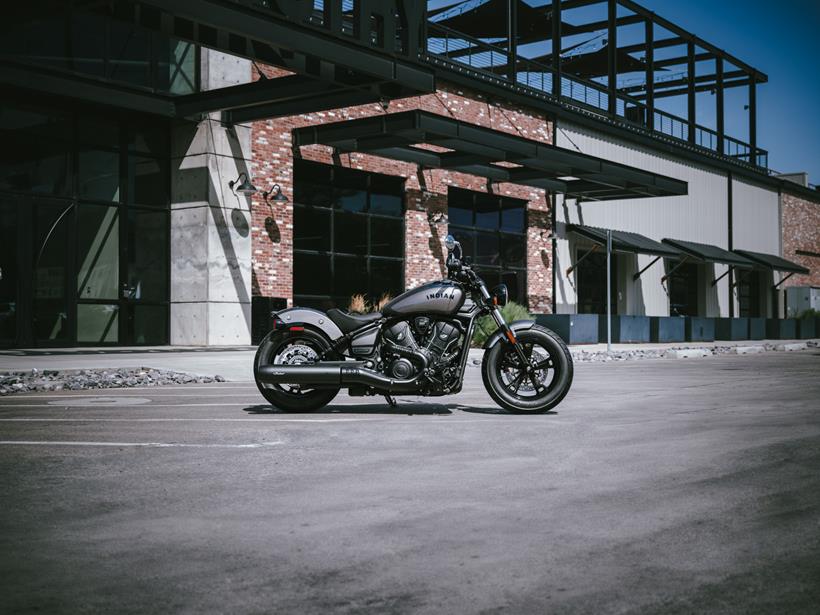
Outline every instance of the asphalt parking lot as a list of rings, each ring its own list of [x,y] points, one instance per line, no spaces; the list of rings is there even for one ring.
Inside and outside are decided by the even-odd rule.
[[[304,415],[273,413],[250,383],[31,394],[0,398],[0,612],[462,613],[817,613],[820,591],[820,350],[805,352],[577,365],[573,390],[555,412],[540,416],[510,416],[497,409],[481,387],[478,369],[470,368],[466,392],[456,397],[401,401],[393,411],[379,398],[353,399],[341,396],[325,411]]]

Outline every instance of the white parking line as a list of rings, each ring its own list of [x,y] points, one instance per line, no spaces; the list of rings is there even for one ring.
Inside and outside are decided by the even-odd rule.
[[[345,418],[311,419],[241,418],[177,418],[173,417],[155,418],[100,418],[96,417],[84,418],[0,418],[0,422],[121,422],[125,423],[136,422],[236,422],[244,423],[249,422],[302,422],[311,423],[367,421],[382,420],[378,418]]]
[[[237,449],[260,448],[277,445],[282,443],[281,441],[243,444],[218,444],[196,443],[173,443],[151,442],[106,442],[84,441],[0,441],[0,446],[74,446],[97,447],[143,447],[166,448],[224,448]]]

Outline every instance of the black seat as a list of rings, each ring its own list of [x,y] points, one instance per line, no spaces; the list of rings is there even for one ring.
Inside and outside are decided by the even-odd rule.
[[[327,311],[327,315],[331,321],[335,323],[343,333],[348,333],[357,329],[364,325],[382,318],[382,314],[379,312],[364,314],[351,314],[336,308]]]

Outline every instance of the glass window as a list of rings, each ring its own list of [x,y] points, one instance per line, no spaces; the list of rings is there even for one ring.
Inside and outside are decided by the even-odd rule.
[[[71,34],[73,70],[97,77],[105,77],[106,52],[104,35],[107,25],[106,19],[102,16],[89,13],[77,12],[72,15]]]
[[[131,308],[133,312],[131,333],[134,344],[141,345],[160,345],[168,343],[167,335],[168,317],[168,309],[166,305],[133,305]]]
[[[370,279],[368,291],[371,300],[377,300],[387,293],[392,297],[396,297],[403,292],[403,262],[399,260],[374,258],[370,258]]]
[[[331,241],[330,226],[331,210],[311,207],[306,207],[296,204],[294,208],[294,249],[299,250],[324,251],[330,250]]]
[[[78,154],[78,192],[81,199],[115,202],[120,200],[120,156],[118,152],[106,151],[91,149],[81,149]]]
[[[169,144],[169,132],[167,124],[164,121],[152,119],[150,122],[130,123],[127,138],[129,152],[149,155],[155,157],[167,157],[170,151]]]
[[[18,249],[18,236],[20,232],[17,216],[17,200],[6,198],[0,199],[0,340],[4,345],[15,343],[17,335],[17,311],[19,302],[18,293],[19,276]]]
[[[167,212],[146,211],[135,209],[128,209],[128,257],[127,282],[129,298],[136,301],[154,301],[163,302],[168,300],[168,216]]]
[[[497,196],[481,193],[475,193],[475,198],[474,206],[475,212],[475,227],[497,230],[499,227],[500,200]]]
[[[157,89],[175,95],[191,94],[197,91],[196,82],[196,48],[194,44],[171,38],[166,38],[155,36],[154,41],[158,60],[157,65]]]
[[[137,86],[148,87],[150,83],[151,32],[112,20],[108,23],[110,28],[108,55],[108,78]]]
[[[334,219],[334,251],[339,252],[353,254],[367,254],[367,227],[368,217],[362,214],[358,214],[341,212],[337,212]]]
[[[334,171],[334,184],[333,199],[334,207],[351,212],[362,212],[366,209],[367,203],[367,179],[366,174],[353,172],[349,170],[336,168]]]
[[[384,215],[401,216],[403,212],[403,180],[395,178],[376,175],[370,176],[370,199],[369,212]]]
[[[368,276],[366,259],[362,256],[347,256],[339,255],[334,257],[333,295],[344,297],[347,302],[352,294],[366,294],[368,291]]]
[[[454,188],[448,190],[448,207],[449,231],[461,244],[463,253],[472,263],[488,285],[493,286],[502,282],[507,284],[510,298],[521,303],[527,303],[526,287],[526,202],[518,199]]]
[[[80,205],[78,209],[77,240],[77,299],[118,299],[119,291],[119,225],[118,208],[92,205]]]
[[[395,295],[403,290],[404,216],[403,179],[304,161],[296,161],[294,168],[294,293],[297,304],[327,309],[334,306],[346,308],[353,294],[367,294],[370,301],[376,301],[386,292]]]
[[[39,342],[68,342],[71,338],[68,323],[68,303],[67,299],[69,252],[69,234],[72,227],[74,208],[73,204],[56,203],[41,203],[35,207],[35,227],[33,251],[34,275],[34,329],[35,339]]]
[[[77,343],[117,343],[119,338],[119,305],[84,304],[80,303],[77,307]]]
[[[670,306],[670,315],[697,316],[699,303],[698,265],[691,263],[681,265],[676,261],[668,261],[667,270],[675,269],[669,278],[668,283]]]
[[[312,295],[329,295],[331,286],[331,257],[328,255],[294,252],[294,270],[293,281],[294,293]]]
[[[595,252],[585,256],[589,248],[577,248],[575,261],[578,262],[576,269],[577,293],[577,308],[579,314],[606,314],[606,253]],[[611,254],[611,314],[617,314],[617,266],[618,254]],[[579,262],[581,257],[585,257]]]
[[[404,252],[404,231],[402,219],[395,219],[376,217],[370,219],[371,230],[370,241],[370,254],[378,256],[389,256],[401,258]]]
[[[526,208],[524,202],[511,199],[502,199],[501,204],[501,230],[506,231],[521,233],[525,232],[526,228],[525,219],[525,214]]]
[[[128,199],[131,204],[163,207],[167,207],[169,202],[168,187],[168,173],[167,162],[163,159],[156,159],[131,155],[128,159],[128,170],[129,192]]]

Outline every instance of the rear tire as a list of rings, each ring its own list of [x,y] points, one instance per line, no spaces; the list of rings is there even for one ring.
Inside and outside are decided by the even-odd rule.
[[[330,341],[323,335],[316,331],[306,328],[302,331],[272,331],[260,343],[254,359],[254,375],[258,389],[264,398],[276,408],[289,412],[310,412],[323,407],[335,398],[340,388],[327,388],[303,390],[300,388],[292,389],[287,385],[261,383],[258,377],[259,367],[276,364],[275,361],[290,347],[300,347],[311,348],[317,354],[330,349]]]
[[[513,413],[528,414],[545,413],[561,402],[570,389],[573,377],[573,360],[566,345],[556,333],[538,325],[534,325],[529,329],[516,331],[515,335],[519,343],[535,364],[543,366],[534,375],[536,387],[521,367],[519,358],[513,346],[502,339],[485,352],[482,363],[482,376],[485,387],[492,398],[501,407]]]

